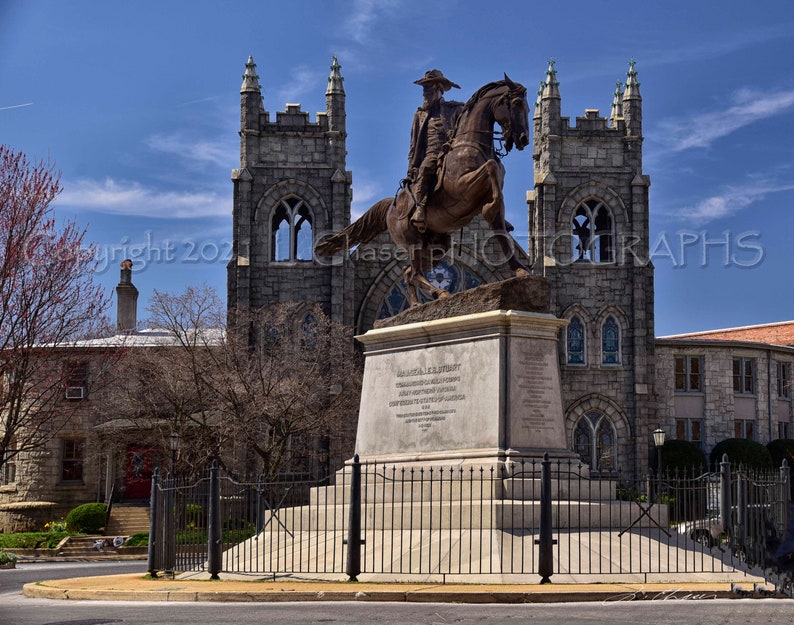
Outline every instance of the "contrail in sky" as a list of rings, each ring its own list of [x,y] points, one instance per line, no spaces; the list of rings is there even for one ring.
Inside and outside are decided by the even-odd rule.
[[[33,105],[33,102],[29,102],[31,103],[26,103],[22,104],[0,107],[0,110],[4,110],[18,108]]]

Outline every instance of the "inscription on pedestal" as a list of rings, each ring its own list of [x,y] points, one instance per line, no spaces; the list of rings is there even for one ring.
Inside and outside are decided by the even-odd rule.
[[[545,356],[549,350],[541,343],[526,343],[519,352],[518,367],[516,374],[516,383],[523,400],[519,409],[526,428],[533,430],[544,430],[553,429],[554,425],[553,421],[549,418],[551,409],[555,401],[559,403],[559,395],[554,390],[552,371]]]
[[[389,403],[389,408],[394,409],[394,416],[408,424],[416,424],[420,430],[427,430],[436,422],[444,421],[457,413],[458,409],[467,398],[460,385],[462,363],[453,363],[397,370],[394,388],[394,398]]]
[[[367,356],[357,439],[357,452],[364,456],[372,454],[442,452],[458,449],[494,448],[499,444],[499,392],[500,386],[499,339],[484,340],[440,345],[421,345],[411,349],[374,353]]]

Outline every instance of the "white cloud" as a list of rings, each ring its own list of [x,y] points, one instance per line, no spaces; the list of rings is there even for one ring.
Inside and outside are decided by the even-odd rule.
[[[358,182],[353,185],[353,200],[351,206],[351,220],[357,219],[376,202],[380,200],[385,196],[382,191],[381,185],[374,182],[362,181],[364,182]]]
[[[57,198],[57,205],[66,206],[77,211],[90,211],[108,214],[178,219],[224,216],[230,213],[231,198],[226,194],[221,195],[210,191],[168,191],[145,187],[138,182],[118,181],[107,177],[104,181],[85,179],[63,182],[64,192]]]
[[[398,0],[355,0],[353,12],[345,21],[347,34],[358,44],[364,44],[369,41],[372,31],[375,27],[379,18],[397,8],[403,4]]]
[[[33,101],[28,103],[20,104],[0,107],[0,110],[6,110],[25,107],[33,105]]]
[[[728,217],[737,213],[755,203],[764,199],[768,194],[794,190],[794,184],[757,183],[759,184],[739,187],[728,187],[724,193],[706,198],[699,202],[694,207],[687,207],[677,212],[677,216],[688,219],[696,225],[704,224],[722,218]]]
[[[743,89],[734,94],[733,105],[726,109],[693,115],[688,119],[677,121],[668,121],[660,123],[663,140],[669,143],[672,150],[676,152],[699,147],[709,147],[713,142],[757,121],[778,115],[794,108],[794,90],[782,91],[775,93],[766,93],[763,98],[756,97],[758,93]]]
[[[306,94],[317,92],[317,84],[323,84],[323,77],[320,72],[303,65],[297,67],[293,70],[290,82],[283,86],[277,91],[276,98],[278,102],[285,103],[300,103],[302,97]]]
[[[209,164],[227,168],[239,160],[238,146],[226,142],[206,140],[195,140],[187,138],[180,134],[155,134],[144,140],[148,148],[159,152],[176,155],[183,158],[183,164]]]

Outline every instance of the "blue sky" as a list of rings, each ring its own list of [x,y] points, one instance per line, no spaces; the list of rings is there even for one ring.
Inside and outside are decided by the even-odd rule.
[[[573,118],[592,107],[608,115],[616,80],[624,81],[630,58],[636,60],[644,107],[644,168],[651,177],[651,244],[656,272],[656,335],[794,319],[791,272],[794,225],[794,5],[785,0],[745,3],[710,0],[626,3],[575,0],[557,4],[526,1],[493,2],[388,0],[260,2],[59,2],[0,0],[0,140],[37,158],[51,159],[62,173],[64,192],[57,202],[58,213],[84,224],[101,252],[100,280],[111,289],[117,282],[119,261],[133,255],[142,309],[154,289],[176,291],[205,281],[225,293],[225,266],[231,242],[231,171],[239,163],[239,87],[248,54],[256,60],[266,108],[272,114],[297,101],[312,115],[324,109],[324,92],[332,54],[340,58],[347,96],[349,169],[353,171],[355,214],[393,192],[405,169],[411,118],[422,94],[413,81],[435,66],[460,85],[459,100],[504,72],[534,93],[551,57],[556,61],[564,114]],[[525,191],[532,186],[531,150],[508,156],[505,189],[508,217],[520,233],[526,233]]]

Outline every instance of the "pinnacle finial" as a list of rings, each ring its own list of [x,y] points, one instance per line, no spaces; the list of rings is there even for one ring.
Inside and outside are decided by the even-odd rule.
[[[622,102],[623,94],[622,89],[623,83],[617,80],[616,84],[616,88],[613,95],[613,99],[611,108],[610,121],[613,127],[617,125],[617,119],[622,118],[623,114]]]
[[[629,63],[629,69],[627,73],[626,88],[623,97],[624,100],[629,99],[641,99],[639,88],[640,84],[637,79],[637,72],[635,68],[636,62],[632,59]]]
[[[250,54],[246,63],[246,69],[244,74],[242,75],[243,81],[240,92],[242,93],[247,92],[261,92],[261,88],[259,82],[259,77],[256,73],[256,65],[251,54]]]
[[[328,80],[328,84],[326,92],[326,96],[334,93],[339,93],[344,94],[344,90],[343,83],[344,79],[341,74],[341,67],[335,54],[332,58],[332,65],[330,66],[331,72]]]
[[[548,68],[546,72],[546,79],[543,85],[543,91],[542,98],[555,97],[559,97],[559,88],[558,90],[559,83],[556,78],[555,60],[550,59]]]

